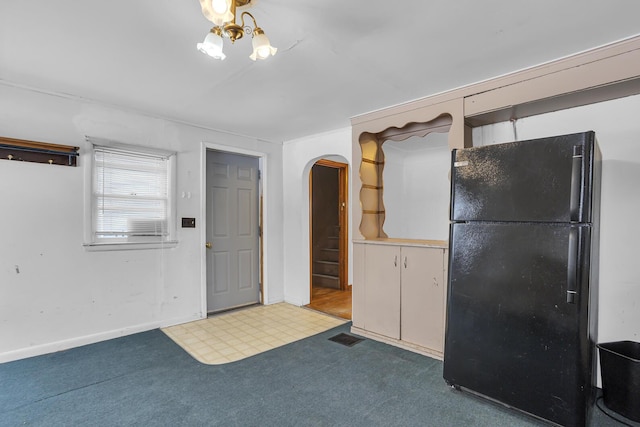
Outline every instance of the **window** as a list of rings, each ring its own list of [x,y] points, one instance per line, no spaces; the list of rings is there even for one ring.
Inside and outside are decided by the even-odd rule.
[[[115,147],[94,145],[92,158],[91,235],[91,244],[135,244],[164,243],[171,241],[174,233],[172,208],[173,198],[172,174],[175,154],[149,151],[127,147]]]

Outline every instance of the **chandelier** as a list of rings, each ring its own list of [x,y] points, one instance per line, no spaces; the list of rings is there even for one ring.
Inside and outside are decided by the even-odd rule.
[[[276,54],[277,48],[271,46],[269,40],[262,29],[258,27],[255,18],[251,13],[245,11],[240,14],[240,25],[236,23],[237,17],[236,8],[250,7],[258,0],[199,0],[201,5],[203,15],[215,25],[206,36],[202,43],[197,43],[197,50],[217,59],[224,60],[226,56],[223,52],[223,37],[229,38],[233,44],[247,33],[252,35],[253,52],[250,56],[251,60],[265,59]],[[253,28],[245,24],[245,19],[248,15],[253,22]]]

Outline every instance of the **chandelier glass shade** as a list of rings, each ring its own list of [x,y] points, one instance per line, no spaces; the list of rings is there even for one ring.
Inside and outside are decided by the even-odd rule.
[[[197,43],[197,50],[214,58],[223,60],[226,56],[223,52],[223,37],[229,38],[232,44],[246,34],[251,34],[253,38],[252,43],[253,51],[250,56],[251,60],[265,59],[276,54],[277,48],[273,47],[262,29],[258,26],[254,17],[251,13],[245,11],[240,14],[240,24],[235,23],[238,17],[237,9],[252,6],[258,0],[199,0],[204,17],[215,24],[202,43]],[[248,15],[253,22],[253,28],[245,24],[245,19]]]
[[[219,27],[214,27],[206,36],[202,43],[197,43],[197,49],[201,52],[210,56],[216,59],[224,60],[226,56],[223,52],[223,41]]]

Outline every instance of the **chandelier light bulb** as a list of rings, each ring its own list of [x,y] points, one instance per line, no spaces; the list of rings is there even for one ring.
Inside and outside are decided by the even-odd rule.
[[[227,0],[212,0],[211,3],[213,11],[217,14],[224,15],[229,9],[229,4]]]
[[[215,24],[215,25],[220,26],[228,22],[232,22],[234,19],[234,15],[231,10],[232,1],[237,1],[235,0],[199,0],[204,17]]]

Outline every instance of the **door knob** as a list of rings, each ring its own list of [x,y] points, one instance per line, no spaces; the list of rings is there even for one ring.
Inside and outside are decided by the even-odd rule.
[[[212,247],[212,243],[208,242],[207,241],[205,245],[207,249],[211,249]]]

